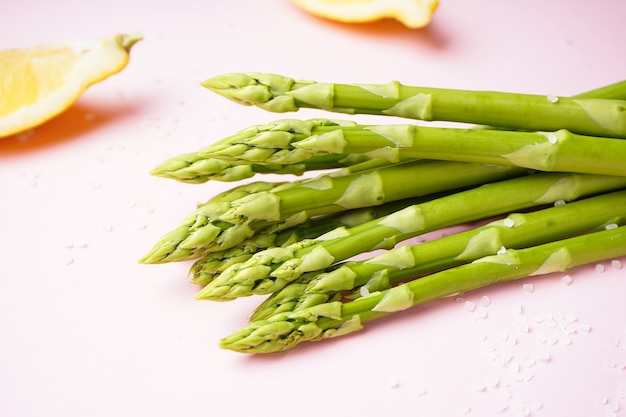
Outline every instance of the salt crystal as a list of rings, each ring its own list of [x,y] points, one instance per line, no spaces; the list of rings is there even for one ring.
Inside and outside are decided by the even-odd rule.
[[[530,368],[534,366],[536,363],[536,362],[535,358],[531,357],[527,357],[523,359],[523,364],[526,368]]]
[[[612,230],[618,228],[618,225],[614,223],[610,223],[612,224],[608,224],[605,226],[605,230]]]
[[[368,288],[364,286],[362,286],[359,288],[359,292],[361,297],[365,297],[369,295],[370,293]]]
[[[595,268],[596,272],[602,273],[605,272],[605,266],[602,264],[596,264]]]
[[[482,392],[486,391],[486,387],[484,383],[480,382],[478,382],[474,384],[474,390],[478,392]]]
[[[561,199],[554,201],[554,205],[555,207],[564,206],[566,203],[566,201],[562,199]]]
[[[113,227],[109,224],[105,224],[102,226],[102,230],[107,233],[112,231],[113,229]]]
[[[427,394],[428,392],[426,388],[426,387],[421,386],[417,386],[415,391],[418,396],[422,396]]]
[[[466,311],[470,312],[474,312],[476,309],[476,304],[470,301],[466,301],[464,306]]]
[[[74,258],[71,256],[70,255],[66,255],[63,261],[64,265],[69,265],[73,263],[74,262]]]
[[[558,96],[557,96],[550,94],[549,96],[548,94],[546,98],[552,103],[557,103],[559,99]]]
[[[616,348],[619,347],[620,343],[620,340],[617,338],[611,338],[610,340],[609,338],[609,343],[611,346]]]
[[[398,380],[394,378],[390,378],[387,383],[387,386],[390,388],[396,388],[399,386],[399,382]]]
[[[498,377],[496,376],[492,376],[487,379],[487,386],[491,388],[495,388],[498,387],[500,382]]]
[[[505,226],[510,228],[514,226],[515,224],[514,220],[510,218],[505,218],[503,222]]]
[[[522,320],[517,323],[518,329],[520,332],[525,333],[529,333],[530,331],[530,325],[527,320]]]
[[[547,136],[549,143],[553,144],[557,143],[558,140],[556,135],[553,133],[549,133]]]
[[[611,261],[611,265],[614,269],[618,270],[621,270],[622,268],[622,262],[619,260],[613,260]]]
[[[559,337],[559,344],[562,345],[567,346],[571,345],[571,340],[568,336],[564,335],[563,335]]]
[[[523,286],[523,290],[526,292],[530,293],[534,292],[534,285],[532,284],[524,284]]]
[[[592,330],[591,326],[588,324],[584,323],[580,323],[577,327],[578,329],[588,333],[589,332]]]
[[[504,388],[504,389],[501,390],[500,395],[505,399],[510,399],[512,398],[512,394],[509,389]]]
[[[512,309],[513,313],[519,315],[523,313],[523,306],[520,304],[522,303],[515,303],[512,305]]]
[[[497,255],[502,255],[506,254],[507,250],[503,245],[497,252]]]
[[[538,361],[545,362],[549,362],[551,359],[551,357],[549,353],[545,351],[540,351],[535,356]]]
[[[561,282],[565,285],[571,285],[573,281],[572,277],[569,275],[565,275],[565,276],[561,278]]]
[[[80,240],[75,243],[75,245],[76,247],[81,248],[86,248],[88,245],[86,241]]]
[[[604,396],[598,398],[598,402],[603,405],[607,405],[609,402],[609,401],[608,397]]]
[[[493,409],[495,413],[502,413],[507,410],[508,406],[506,403],[502,403],[500,404],[496,404]]]
[[[487,296],[483,296],[481,300],[481,304],[484,306],[486,306],[490,305],[491,301],[489,297]]]

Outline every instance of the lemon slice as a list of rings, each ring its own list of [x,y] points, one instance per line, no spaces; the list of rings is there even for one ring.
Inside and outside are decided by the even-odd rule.
[[[387,18],[394,18],[410,28],[420,28],[429,24],[435,11],[439,4],[439,0],[292,0],[296,5],[313,15],[341,22],[354,23],[369,22]]]
[[[98,39],[49,44],[20,49],[0,50],[0,138],[28,130],[52,118],[71,106],[88,87],[122,70],[128,64],[130,47],[141,39],[141,35],[131,35],[120,34]]]

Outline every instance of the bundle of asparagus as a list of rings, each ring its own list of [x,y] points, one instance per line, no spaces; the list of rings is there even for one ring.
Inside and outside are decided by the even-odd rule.
[[[425,121],[463,123],[463,127],[435,127],[413,123],[365,125],[348,120],[314,119],[283,119],[239,131],[196,152],[178,155],[157,166],[151,174],[188,183],[203,183],[207,181],[249,181],[211,198],[163,236],[140,261],[146,264],[194,260],[190,270],[191,282],[202,287],[196,298],[223,301],[254,295],[267,295],[250,317],[249,324],[220,341],[220,347],[248,353],[267,353],[293,348],[299,343],[343,335],[362,328],[364,323],[429,301],[510,280],[550,273],[626,255],[626,84],[626,80],[573,97],[565,97],[413,87],[394,82],[384,85],[347,85],[299,81],[273,74],[226,74],[203,82],[203,86],[242,105],[254,105],[272,112],[290,112],[306,106],[338,113],[387,115]],[[418,244],[414,237],[470,222],[480,223],[463,231]],[[264,174],[304,176],[277,182],[254,180],[255,176]]]

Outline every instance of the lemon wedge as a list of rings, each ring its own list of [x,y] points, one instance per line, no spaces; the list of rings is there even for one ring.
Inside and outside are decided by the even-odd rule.
[[[88,87],[122,70],[128,64],[130,48],[142,37],[137,34],[118,34],[113,36],[89,40],[47,44],[27,48],[0,50],[0,138],[26,131],[56,116],[71,106]]]
[[[439,4],[439,0],[291,0],[298,6],[304,10],[316,16],[332,20],[349,23],[357,23],[370,22],[387,18],[396,19],[409,28],[421,28],[429,24],[435,11]]]

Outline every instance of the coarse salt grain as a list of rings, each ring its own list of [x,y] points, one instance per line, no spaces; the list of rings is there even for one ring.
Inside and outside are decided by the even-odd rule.
[[[573,281],[572,277],[570,275],[566,275],[561,278],[561,282],[565,285],[571,285]]]
[[[419,396],[423,396],[427,394],[428,392],[427,388],[423,386],[417,386],[415,390],[416,394]]]
[[[493,409],[493,411],[497,413],[501,413],[505,412],[508,408],[508,404],[504,403],[500,403],[502,404],[496,404]]]
[[[528,293],[530,293],[534,292],[534,285],[532,284],[528,283],[523,285],[523,290]]]
[[[604,265],[599,263],[600,264],[596,264],[595,269],[595,271],[601,273],[605,272],[605,268],[606,269]]]
[[[369,295],[370,293],[368,288],[364,286],[362,286],[359,288],[359,292],[361,297],[365,297]]]
[[[387,382],[387,386],[392,389],[395,388],[397,388],[399,386],[399,382],[398,380],[394,378],[390,378]]]
[[[557,143],[558,140],[556,135],[553,133],[549,133],[547,136],[549,143],[553,144]]]
[[[512,306],[512,311],[514,314],[521,315],[523,312],[523,307],[521,303],[514,303]]]
[[[566,201],[562,199],[561,199],[554,201],[554,205],[555,207],[564,206],[566,203]]]
[[[469,312],[474,312],[476,309],[476,304],[471,301],[466,301],[464,305],[465,310]]]
[[[623,266],[621,261],[619,260],[612,260],[611,263],[612,268],[616,269],[617,270],[621,270]]]
[[[546,96],[547,100],[551,102],[552,103],[557,103],[559,99],[558,96],[550,94]]]
[[[481,299],[481,303],[483,306],[487,306],[490,305],[491,301],[489,297],[487,296],[483,296]]]
[[[608,224],[605,226],[605,230],[612,230],[618,228],[618,225],[614,223],[610,223],[612,224]]]
[[[507,250],[503,245],[497,252],[497,255],[502,255],[506,254]]]
[[[506,218],[503,223],[504,223],[505,226],[510,228],[511,227],[515,226],[515,224],[514,220],[510,218]]]

